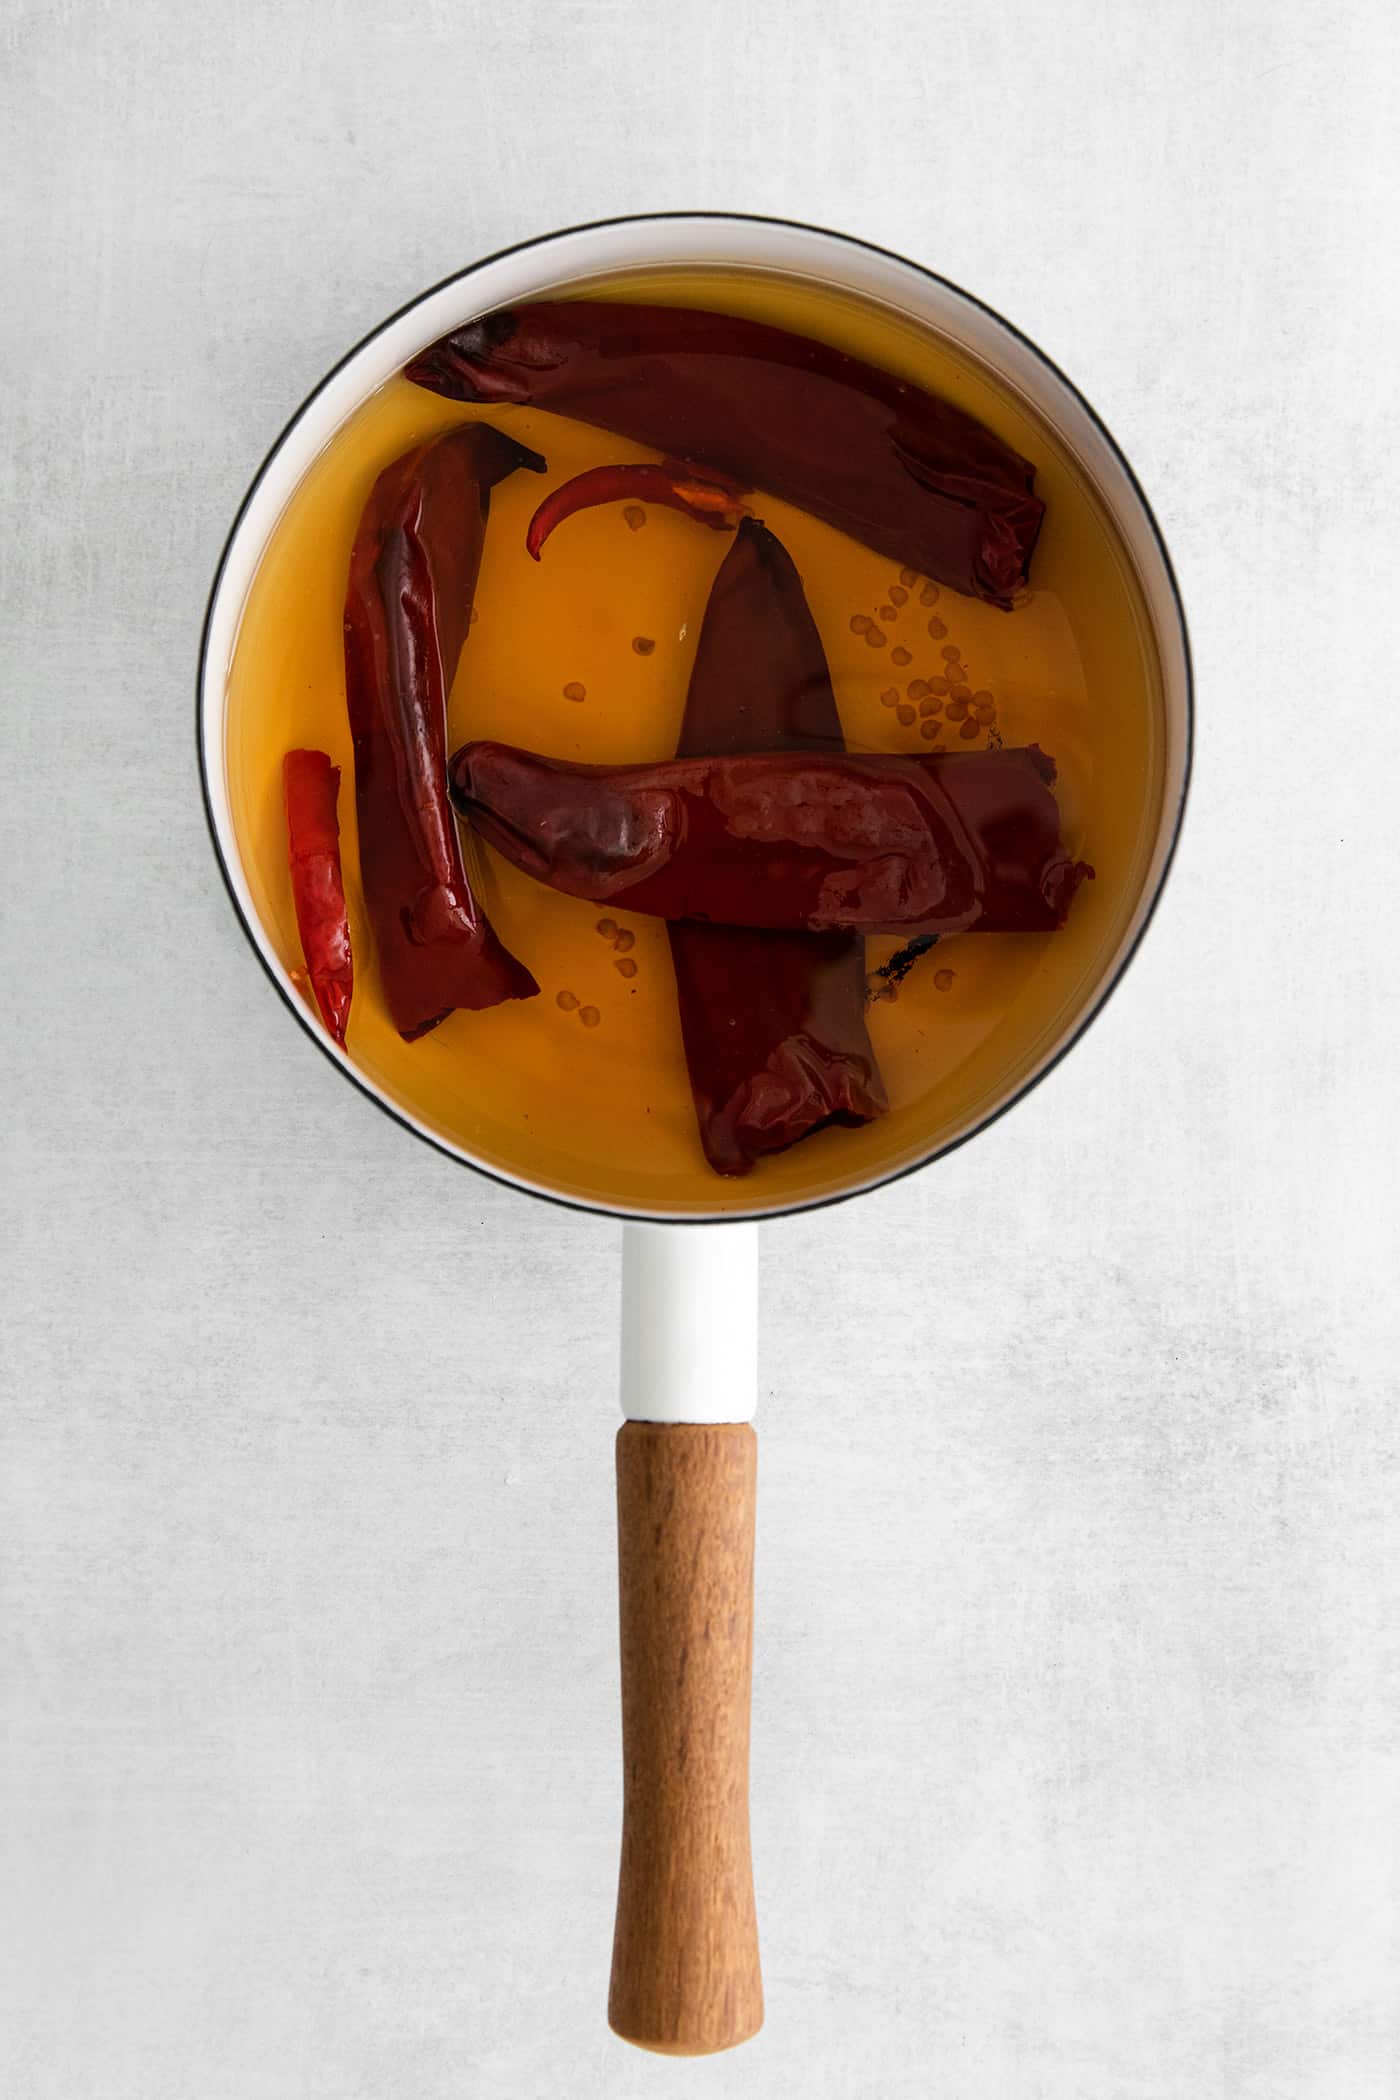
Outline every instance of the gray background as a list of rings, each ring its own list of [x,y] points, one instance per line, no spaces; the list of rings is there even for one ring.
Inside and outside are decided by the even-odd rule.
[[[1377,2100],[1400,2093],[1395,1314],[1397,756],[1396,13],[1371,4],[930,5],[924,0],[352,6],[9,5],[4,18],[3,773],[8,1276],[3,1512],[5,1994],[0,2089],[14,2100],[424,2100],[662,2094],[1038,2100]],[[331,359],[422,285],[501,243],[593,214],[694,204],[795,213],[876,238],[938,267],[1012,316],[1082,383],[1141,471],[1179,564],[1199,654],[1201,733],[1195,799],[1173,889],[1129,983],[1068,1066],[973,1148],[880,1198],[769,1231],[764,1241],[763,1466],[754,1801],[770,2020],[738,2056],[693,2066],[633,2055],[602,2024],[618,1821],[611,1461],[617,1233],[503,1194],[417,1147],[336,1080],[266,990],[214,877],[192,768],[191,679],[204,594],[229,517],[267,443]]]

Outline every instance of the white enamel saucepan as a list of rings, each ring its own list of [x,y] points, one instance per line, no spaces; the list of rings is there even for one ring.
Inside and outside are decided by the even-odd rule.
[[[403,308],[351,352],[305,402],[263,463],[234,523],[214,584],[202,643],[198,696],[199,755],[213,843],[237,914],[270,979],[329,1059],[370,1098],[424,1140],[518,1190],[623,1218],[622,1416],[617,1452],[624,1756],[623,1836],[609,2018],[625,2039],[670,2054],[701,2054],[734,2045],[758,2029],[763,2009],[750,1863],[747,1801],[755,1458],[756,1220],[861,1192],[929,1162],[984,1126],[1043,1077],[1086,1026],[1124,972],[1160,895],[1180,825],[1191,755],[1191,675],[1182,609],[1161,535],[1127,463],[1081,395],[1020,333],[953,285],[901,258],[842,236],[788,222],[715,214],[664,214],[592,224],[521,245],[477,263]],[[490,311],[661,270],[762,274],[838,292],[937,338],[969,366],[987,372],[1054,436],[1092,491],[1132,572],[1145,649],[1154,659],[1154,785],[1137,847],[1095,949],[1046,1030],[960,1120],[904,1132],[852,1172],[839,1142],[809,1156],[841,1162],[775,1194],[761,1169],[743,1182],[716,1181],[713,1209],[662,1202],[622,1207],[578,1184],[534,1177],[485,1144],[473,1150],[427,1120],[330,1042],[296,991],[239,843],[230,778],[229,673],[244,607],[272,534],[304,476],[344,424],[418,351],[468,320]]]

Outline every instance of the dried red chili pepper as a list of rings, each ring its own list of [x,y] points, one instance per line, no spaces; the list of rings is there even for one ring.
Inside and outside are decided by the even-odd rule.
[[[842,932],[807,934],[707,925],[689,919],[669,925],[684,1046],[703,1148],[712,1168],[726,1175],[746,1174],[760,1157],[788,1147],[829,1123],[858,1126],[881,1114],[887,1104],[865,1020],[864,940]],[[754,519],[745,519],[714,583],[699,638],[678,748],[679,756],[759,750],[843,749],[842,730],[825,656],[792,562],[778,540]]]
[[[492,487],[517,468],[544,469],[543,459],[485,424],[470,424],[413,449],[379,476],[362,515],[353,547],[345,609],[346,687],[354,743],[361,875],[384,994],[394,1024],[407,1040],[423,1035],[456,1008],[480,1009],[538,993],[534,978],[501,943],[471,891],[447,795],[445,771],[445,703],[468,627]]]
[[[748,509],[741,499],[746,491],[726,477],[702,473],[680,461],[669,460],[658,464],[615,464],[589,469],[559,486],[538,507],[527,530],[527,552],[538,561],[544,544],[560,523],[586,509],[617,502],[643,501],[677,510],[713,528],[732,531]]]
[[[294,909],[308,974],[324,1024],[336,1042],[344,1046],[353,990],[353,960],[342,878],[337,807],[341,771],[322,750],[297,749],[287,753],[282,766]]]
[[[766,752],[615,767],[570,765],[496,742],[475,742],[455,753],[450,770],[453,799],[512,864],[569,894],[675,920],[692,918],[727,925],[871,933],[1046,932],[1061,925],[1078,886],[1093,870],[1069,859],[1060,841],[1053,762],[1037,747],[913,756]]]
[[[539,406],[627,436],[795,504],[897,562],[1005,609],[1024,583],[1045,507],[1033,492],[1034,468],[976,419],[910,382],[827,346],[758,322],[713,312],[615,302],[537,302],[477,319],[432,346],[405,368],[411,381],[456,400]]]

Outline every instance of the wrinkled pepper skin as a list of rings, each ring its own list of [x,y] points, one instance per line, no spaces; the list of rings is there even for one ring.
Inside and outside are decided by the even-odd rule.
[[[456,1008],[481,1009],[538,992],[534,978],[502,945],[470,889],[447,793],[445,768],[446,700],[468,627],[493,486],[519,467],[543,471],[543,460],[487,425],[472,423],[415,449],[387,468],[374,485],[353,542],[344,619],[347,704],[354,745],[361,876],[383,992],[394,1025],[407,1040],[422,1036]]]
[[[338,802],[340,771],[323,750],[297,749],[286,753],[283,764],[284,801],[288,833],[288,853],[294,908],[308,976],[325,1027],[334,1040],[344,1047],[353,991],[353,955],[343,884],[339,839]]]
[[[859,936],[838,932],[807,934],[706,925],[688,919],[668,926],[686,1058],[703,1149],[710,1166],[721,1175],[744,1175],[760,1160],[833,1123],[857,1127],[883,1112],[887,1101],[866,1026],[864,943]],[[698,640],[677,755],[844,749],[840,720],[821,643],[793,564],[778,540],[759,523],[746,519],[717,575]]]
[[[1060,839],[1053,764],[1037,746],[913,757],[766,752],[607,768],[567,764],[496,742],[467,744],[451,760],[452,797],[485,839],[517,867],[568,894],[666,918],[790,930],[873,933],[1050,932],[1060,927],[1079,884],[1093,870],[1068,858]]]
[[[1008,609],[1025,583],[1045,508],[1034,492],[1034,468],[973,417],[913,384],[835,349],[759,322],[708,311],[604,301],[536,302],[486,315],[443,338],[406,367],[409,380],[455,400],[540,407],[609,430],[792,503],[884,555],[968,595]]]

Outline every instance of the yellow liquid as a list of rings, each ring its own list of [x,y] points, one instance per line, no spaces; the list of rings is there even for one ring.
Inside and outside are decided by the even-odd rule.
[[[291,746],[322,747],[342,769],[341,841],[357,970],[347,1047],[358,1069],[402,1109],[488,1166],[577,1201],[692,1214],[783,1208],[867,1184],[965,1132],[1029,1075],[1085,997],[1133,911],[1155,837],[1164,785],[1159,674],[1145,611],[1129,561],[1087,477],[1051,431],[982,367],[914,323],[841,293],[767,275],[676,271],[608,283],[605,295],[704,306],[752,316],[855,352],[967,408],[1033,462],[1047,511],[1027,601],[1010,615],[941,587],[933,604],[889,562],[788,505],[756,496],[752,505],[793,555],[825,646],[848,747],[868,751],[968,750],[1036,741],[1054,756],[1065,844],[1096,867],[1061,932],[1045,936],[966,935],[942,941],[868,1017],[891,1111],[864,1129],[822,1131],[735,1181],[712,1173],[698,1143],[664,925],[614,910],[606,916],[634,940],[624,954],[598,930],[599,908],[555,894],[468,841],[472,881],[502,939],[539,979],[540,997],[450,1019],[413,1045],[399,1039],[380,1001],[359,880],[353,760],[344,699],[342,615],[349,552],[361,510],[378,472],[410,446],[469,419],[490,419],[546,456],[548,475],[515,474],[495,489],[470,632],[450,697],[447,750],[472,737],[498,738],[566,759],[619,763],[673,753],[706,598],[731,538],[654,507],[638,530],[618,505],[584,514],[562,526],[537,565],[524,552],[526,524],[546,489],[594,464],[657,456],[624,440],[542,411],[455,405],[397,379],[366,403],[315,462],[279,520],[248,598],[229,675],[227,746],[233,816],[255,908],[288,970],[302,967],[286,862],[280,760]],[[880,697],[894,689],[906,710],[911,681],[941,679],[993,697],[996,719],[967,741],[944,710],[936,746]],[[872,970],[899,944],[868,942]],[[881,646],[851,628],[861,615],[874,623]]]

